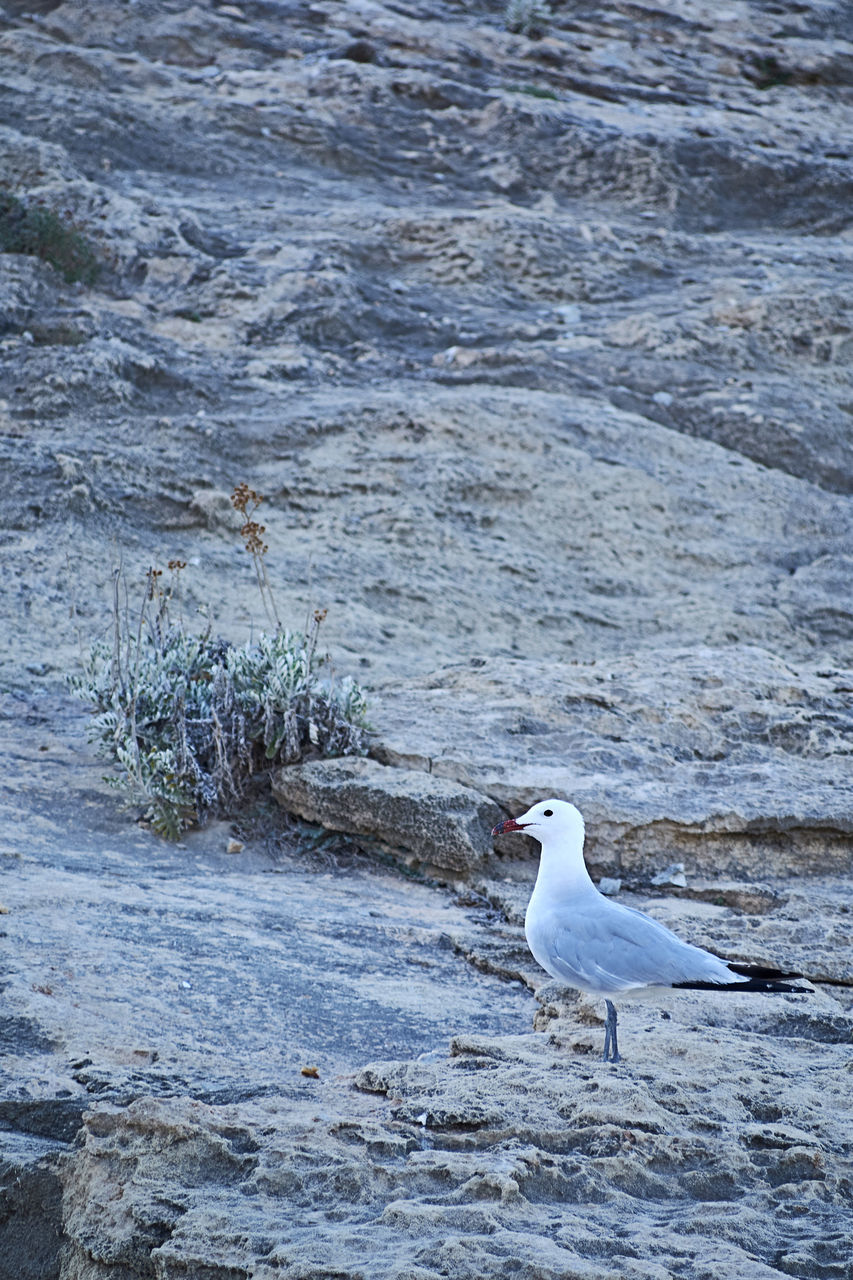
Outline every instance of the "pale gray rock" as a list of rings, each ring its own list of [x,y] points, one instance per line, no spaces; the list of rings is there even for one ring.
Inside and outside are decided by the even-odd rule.
[[[142,1278],[153,1253],[182,1215],[183,1192],[159,1181],[169,1162],[180,1182],[195,1139],[185,1125],[174,1135],[160,1119],[160,1103],[189,1116],[250,1099],[303,1119],[332,1107],[344,1131],[354,1113],[349,1104],[351,1072],[372,1057],[431,1055],[458,1030],[522,1032],[530,1022],[530,996],[523,987],[467,965],[461,953],[489,946],[489,917],[433,887],[358,860],[342,841],[330,846],[327,832],[276,831],[274,810],[238,855],[227,853],[224,823],[190,834],[181,848],[167,845],[119,812],[80,733],[62,726],[62,710],[31,701],[17,711],[6,698],[0,706],[3,756],[16,762],[0,783],[0,857],[3,867],[0,940],[5,999],[0,1025],[0,1277],[11,1280],[107,1276],[120,1263]],[[137,1174],[148,1190],[121,1189],[126,1162],[104,1159],[89,1173],[69,1169],[87,1111],[113,1110],[120,1117],[134,1105],[129,1129],[158,1156]],[[222,1175],[228,1181],[255,1144],[227,1124],[222,1157],[200,1158],[193,1181],[208,1194]],[[195,1266],[216,1269],[222,1260],[199,1239],[190,1245]],[[108,1206],[93,1218],[94,1202],[109,1184]],[[261,1259],[260,1219],[250,1247]],[[312,856],[304,836],[325,836]],[[281,1159],[298,1126],[282,1136]],[[59,769],[66,785],[57,793],[54,780]],[[226,1154],[236,1144],[236,1164]]]
[[[214,530],[221,528],[233,531],[237,529],[241,523],[230,500],[230,494],[222,490],[210,489],[202,489],[195,492],[190,499],[188,515],[197,520],[209,529]]]
[[[614,896],[618,894],[622,886],[621,878],[604,876],[599,881],[598,888],[601,893],[608,896]]]
[[[266,1099],[212,1107],[186,1098],[148,1099],[123,1108],[97,1102],[86,1117],[77,1160],[66,1168],[65,1229],[74,1273],[101,1278],[108,1256],[134,1271],[147,1256],[166,1275],[202,1265],[219,1278],[249,1268],[266,1280],[311,1269],[374,1276],[517,1276],[521,1267],[552,1278],[569,1274],[605,1280],[618,1259],[626,1274],[650,1279],[664,1270],[776,1277],[780,1255],[794,1274],[807,1276],[829,1266],[840,1275],[846,1263],[847,1145],[850,1140],[846,1062],[851,1020],[798,1011],[791,996],[777,1000],[782,1018],[800,1020],[784,1037],[753,1031],[746,1037],[718,1014],[728,997],[710,996],[707,1014],[690,1009],[663,1022],[655,1009],[625,1009],[623,1036],[642,1047],[644,1067],[608,1070],[592,1057],[602,1026],[590,1011],[581,1022],[554,1005],[547,1035],[457,1036],[441,1061],[375,1061],[359,1071],[344,1114],[328,1093],[319,1101]],[[739,997],[735,1019],[748,1022],[756,1016],[748,997]],[[784,1212],[793,1202],[806,1212]]]
[[[49,266],[30,256],[6,253],[0,255],[0,337],[10,333],[32,333],[32,325],[38,331],[41,318],[46,310],[56,301],[58,292],[56,275]]]
[[[372,713],[378,739],[375,753],[388,764],[418,764],[435,776],[452,778],[489,796],[512,815],[551,795],[576,802],[587,820],[587,854],[595,865],[654,874],[672,861],[683,861],[689,873],[746,874],[751,866],[772,874],[851,869],[853,798],[849,748],[853,717],[853,674],[844,670],[797,666],[753,645],[683,650],[647,650],[622,658],[546,663],[498,658],[454,666],[403,686],[395,682],[376,696]]]
[[[687,882],[685,873],[684,864],[680,863],[673,863],[662,871],[651,877],[651,884],[657,886],[667,886],[686,887]]]
[[[66,217],[94,243],[104,268],[95,286],[67,285],[50,265],[0,254],[0,730],[2,1025],[0,1268],[9,1278],[274,1280],[331,1274],[375,1280],[737,1277],[845,1280],[849,1272],[850,761],[853,351],[849,289],[853,181],[849,14],[842,3],[641,5],[554,6],[540,39],[506,31],[503,5],[182,3],[178,0],[5,0],[0,11],[0,168],[4,185]],[[462,799],[442,815],[459,896],[367,865],[339,835],[281,827],[273,808],[234,856],[221,826],[167,850],[114,803],[61,686],[89,638],[109,634],[113,564],[124,563],[131,611],[149,566],[186,560],[179,606],[188,622],[243,642],[266,625],[253,574],[224,501],[240,480],[264,493],[268,570],[287,626],[328,605],[322,640],[339,670],[368,684],[379,776],[358,826],[392,803],[414,842],[413,810],[437,784]],[[545,791],[571,796],[587,814],[591,858],[622,879],[621,897],[717,952],[801,969],[821,984],[813,998],[761,1003],[719,996],[620,1011],[626,1063],[602,1069],[600,1007],[544,986],[534,1034],[532,989],[543,985],[520,928],[536,865],[521,840],[484,852],[481,824]],[[680,861],[688,884],[651,896],[648,877]],[[397,816],[375,841],[401,851]]]
[[[492,851],[491,829],[502,817],[500,809],[486,797],[453,781],[416,770],[390,768],[367,758],[345,758],[288,766],[277,770],[272,782],[273,795],[285,810],[330,829],[367,837],[395,850],[401,850],[438,869],[464,874],[478,868]]]

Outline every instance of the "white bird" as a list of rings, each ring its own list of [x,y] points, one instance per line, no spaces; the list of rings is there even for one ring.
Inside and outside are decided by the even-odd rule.
[[[538,876],[525,916],[525,935],[534,958],[550,975],[583,992],[605,996],[606,1009],[604,1060],[618,1063],[617,1012],[609,996],[659,987],[770,992],[809,992],[810,988],[791,986],[782,980],[803,976],[770,968],[731,963],[680,939],[670,930],[644,913],[602,896],[589,877],[583,857],[584,823],[578,808],[564,801],[553,799],[537,803],[517,819],[509,818],[494,827],[493,836],[519,831],[534,837],[542,845]]]

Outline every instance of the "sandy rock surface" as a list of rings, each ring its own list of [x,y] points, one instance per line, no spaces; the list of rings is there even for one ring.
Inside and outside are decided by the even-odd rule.
[[[846,4],[557,4],[531,35],[507,31],[503,3],[360,3],[0,0],[0,187],[68,215],[95,246],[103,266],[95,285],[71,284],[38,258],[0,253],[0,510],[0,815],[3,1080],[0,1095],[0,1280],[526,1277],[850,1278],[851,703],[853,699],[852,52]],[[368,687],[374,758],[354,765],[314,762],[275,781],[279,800],[347,838],[284,819],[272,803],[167,847],[115,804],[63,680],[90,639],[109,630],[113,566],[122,561],[132,597],[150,565],[181,558],[183,614],[238,641],[266,625],[228,494],[242,480],[264,493],[270,571],[282,615],[295,628],[318,606],[337,669]],[[544,984],[520,929],[535,865],[520,843],[488,844],[488,824],[550,792],[581,803],[595,871],[621,879],[619,894],[701,944],[743,960],[794,965],[816,981],[813,997],[710,996],[620,1009],[624,1064],[602,1066],[600,1007]],[[687,883],[650,883],[675,862]]]
[[[588,819],[590,859],[612,873],[660,870],[663,858],[688,859],[694,871],[747,875],[757,864],[771,874],[852,869],[853,779],[850,766],[851,673],[786,662],[758,646],[733,645],[725,647],[651,648],[619,657],[541,662],[499,657],[473,659],[404,683],[394,680],[377,690],[371,716],[379,739],[374,753],[416,792],[414,766],[436,782],[449,780],[490,797],[513,815],[548,795],[571,796]],[[304,816],[334,824],[333,805],[347,801],[348,785],[336,761],[324,761],[281,771],[276,789],[283,800],[302,791],[296,779],[311,776],[315,804]]]
[[[391,769],[368,758],[317,761],[280,769],[273,778],[272,791],[276,800],[290,813],[339,831],[372,836],[394,851],[407,850],[426,863],[446,871],[465,873],[483,863],[492,852],[491,830],[502,817],[500,809],[480,793],[420,770]]]

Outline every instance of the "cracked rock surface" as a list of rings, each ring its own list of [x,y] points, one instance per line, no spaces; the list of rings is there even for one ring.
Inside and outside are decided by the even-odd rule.
[[[0,188],[70,219],[95,247],[102,269],[93,285],[73,284],[40,258],[0,252],[0,854],[1,858],[0,1280],[582,1278],[851,1280],[851,789],[853,670],[853,311],[853,80],[848,6],[841,0],[558,4],[527,35],[507,30],[503,0],[247,0],[189,5],[178,0],[0,0]],[[260,800],[235,833],[223,822],[167,847],[116,805],[63,683],[89,638],[108,633],[115,562],[140,589],[148,566],[182,559],[184,615],[241,642],[265,623],[228,494],[242,480],[263,493],[269,569],[282,617],[295,628],[318,606],[337,669],[366,685],[374,731],[369,761],[309,763],[275,777],[279,802],[339,836],[289,820]],[[576,800],[586,816],[591,864],[621,882],[620,896],[720,954],[801,969],[816,984],[814,996],[698,996],[620,1007],[621,1065],[601,1065],[601,1008],[543,981],[520,929],[536,864],[520,842],[489,843],[489,825],[548,793]],[[650,884],[674,862],[686,883]]]

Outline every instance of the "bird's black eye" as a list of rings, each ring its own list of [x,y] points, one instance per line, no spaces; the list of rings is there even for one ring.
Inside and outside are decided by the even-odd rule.
[[[549,809],[547,809],[546,811],[545,809],[543,816],[548,817],[553,816],[553,811]]]

